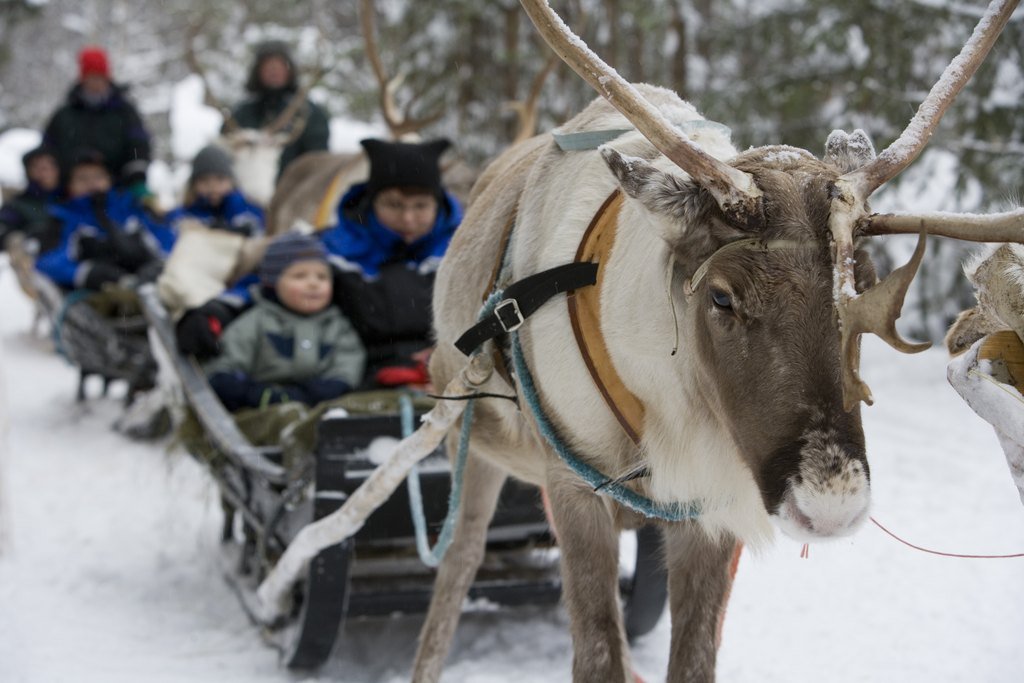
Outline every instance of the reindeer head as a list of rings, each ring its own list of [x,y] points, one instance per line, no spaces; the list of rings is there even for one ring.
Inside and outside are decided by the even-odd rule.
[[[544,2],[523,0],[524,8],[551,47],[634,125],[680,172],[664,170],[664,164],[602,151],[625,193],[644,206],[649,223],[667,241],[684,294],[676,289],[677,306],[683,307],[682,326],[698,358],[689,362],[689,382],[716,420],[727,428],[759,487],[766,509],[781,520],[783,529],[801,538],[849,534],[866,516],[869,499],[869,477],[858,402],[871,403],[871,393],[859,376],[859,335],[871,331],[902,352],[916,352],[929,346],[904,342],[894,330],[904,296],[923,255],[925,231],[937,223],[930,217],[878,217],[869,213],[868,196],[917,157],[945,109],[984,58],[1017,3],[994,2],[962,52],[947,69],[901,137],[876,158],[866,135],[836,132],[828,139],[824,162],[804,150],[771,146],[743,153],[727,163],[710,156],[666,120],[659,110],[584,46]],[[912,260],[880,283],[858,241],[863,235],[918,231],[922,235]],[[943,226],[936,231],[965,238],[986,239],[990,232]],[[659,463],[651,462],[652,487],[671,486],[671,477],[659,478]]]
[[[976,287],[977,306],[962,313],[946,335],[946,345],[951,354],[963,353],[976,341],[986,335],[1000,330],[1011,329],[1024,341],[1024,246],[1017,244],[1003,244],[995,248],[989,248],[975,255],[964,267],[968,279]]]
[[[229,125],[217,142],[230,152],[234,171],[239,188],[250,200],[262,206],[268,206],[275,189],[281,155],[285,147],[301,133],[302,126],[298,126],[298,133],[277,132],[268,128],[244,128]]]

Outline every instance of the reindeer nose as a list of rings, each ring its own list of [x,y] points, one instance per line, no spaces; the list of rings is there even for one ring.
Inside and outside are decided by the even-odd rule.
[[[842,444],[834,442],[820,452],[805,453],[797,475],[792,477],[776,514],[783,532],[800,540],[816,540],[851,535],[867,517],[870,501],[870,485],[866,461],[863,457],[863,448],[857,444]]]

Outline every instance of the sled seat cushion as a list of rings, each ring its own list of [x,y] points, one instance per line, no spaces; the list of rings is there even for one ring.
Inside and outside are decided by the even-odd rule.
[[[297,402],[273,404],[263,408],[243,409],[232,414],[238,428],[254,447],[280,449],[283,464],[290,473],[300,473],[315,450],[318,422],[330,412],[333,418],[345,413],[355,416],[374,415],[398,417],[401,411],[400,402],[402,394],[410,395],[415,413],[421,414],[431,409],[436,401],[426,396],[400,389],[349,393],[337,399],[311,407]],[[227,461],[204,434],[201,424],[189,408],[179,430],[179,437],[186,450],[217,469]]]

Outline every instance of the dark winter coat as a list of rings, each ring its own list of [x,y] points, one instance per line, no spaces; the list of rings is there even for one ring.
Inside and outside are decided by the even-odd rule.
[[[27,188],[21,193],[7,201],[0,208],[0,252],[8,233],[21,232],[28,239],[37,240],[40,251],[47,251],[54,248],[59,244],[60,232],[60,224],[48,211],[47,206],[57,201],[57,193],[47,192],[31,181]]]
[[[61,224],[61,238],[57,247],[40,255],[35,268],[64,288],[97,287],[100,282],[96,278],[100,270],[109,275],[102,281],[117,281],[117,274],[138,274],[163,260],[173,246],[174,236],[170,229],[154,220],[130,193],[112,190],[108,193],[82,197],[52,207],[51,211]]]
[[[322,237],[336,271],[334,287],[336,301],[352,320],[368,350],[368,363],[371,369],[409,363],[409,354],[432,345],[431,300],[436,269],[462,217],[462,209],[454,197],[446,193],[440,204],[437,219],[431,232],[408,245],[397,234],[381,225],[374,214],[363,183],[352,187],[343,198],[339,208],[339,224],[323,233]]]
[[[127,98],[126,88],[113,84],[110,96],[100,105],[92,105],[82,97],[81,85],[76,84],[68,94],[66,102],[53,115],[44,132],[44,144],[52,147],[57,156],[63,180],[66,185],[72,164],[81,149],[91,149],[101,153],[116,185],[125,187],[145,180],[145,173],[151,157],[150,137],[138,112]]]
[[[254,288],[254,305],[227,327],[220,339],[222,353],[205,366],[211,384],[227,408],[258,407],[262,404],[296,400],[312,405],[341,395],[361,382],[365,360],[365,352],[349,320],[333,305],[314,315],[297,314],[279,303],[273,295]]]
[[[294,126],[304,124],[304,128],[297,138],[284,148],[281,155],[278,170],[278,175],[297,157],[307,152],[328,150],[329,132],[328,116],[322,108],[308,99],[283,132],[287,133]],[[242,128],[261,128],[269,125],[285,110],[296,94],[295,88],[285,88],[280,90],[266,90],[258,91],[249,99],[240,104],[232,113],[233,118]]]
[[[262,209],[246,200],[240,191],[234,190],[224,198],[220,205],[215,207],[203,198],[198,198],[190,204],[178,208],[167,214],[167,223],[174,226],[183,218],[197,219],[210,228],[225,230],[249,237],[260,235],[264,232],[264,213]]]

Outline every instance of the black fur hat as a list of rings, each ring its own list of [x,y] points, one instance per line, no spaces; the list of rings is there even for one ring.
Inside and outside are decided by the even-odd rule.
[[[439,196],[443,193],[439,160],[440,156],[452,143],[446,139],[438,139],[422,143],[393,142],[376,139],[364,139],[360,143],[366,151],[370,164],[370,174],[367,186],[367,196],[371,199],[381,190],[394,187],[405,187],[422,188]]]

